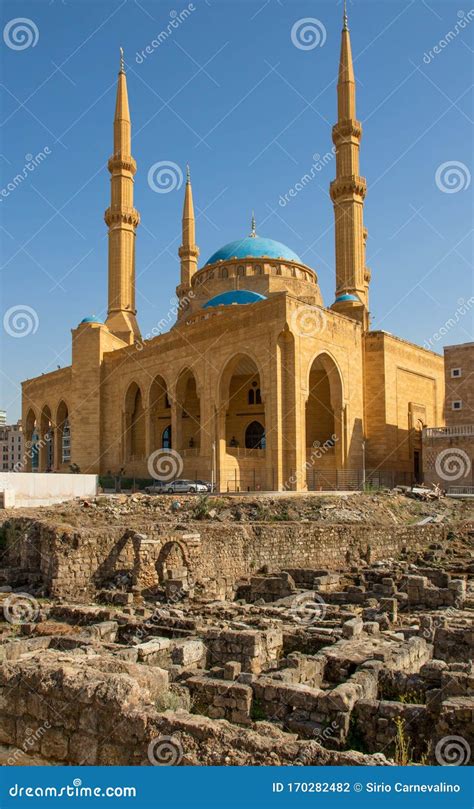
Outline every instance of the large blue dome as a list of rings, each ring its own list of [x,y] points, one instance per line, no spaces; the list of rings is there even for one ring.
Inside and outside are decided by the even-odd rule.
[[[238,290],[231,290],[217,295],[209,300],[204,304],[203,308],[208,308],[222,305],[245,304],[255,303],[266,299],[264,295],[245,289],[240,289]]]
[[[215,252],[208,260],[205,266],[234,258],[242,259],[250,257],[252,258],[267,257],[275,259],[279,258],[301,263],[302,262],[299,256],[287,246],[275,240],[254,236],[250,236],[228,243]]]

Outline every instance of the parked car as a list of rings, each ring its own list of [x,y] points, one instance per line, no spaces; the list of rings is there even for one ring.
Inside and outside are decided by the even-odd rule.
[[[153,484],[145,487],[144,490],[147,494],[163,494],[167,485],[164,481],[160,481],[156,480]]]
[[[208,492],[211,492],[216,490],[216,485],[212,483],[209,481],[201,480],[197,480],[196,482],[201,485],[205,486]]]
[[[203,493],[207,492],[207,487],[203,484],[197,481],[182,479],[177,479],[167,484],[164,490],[167,493],[194,493],[198,492]]]

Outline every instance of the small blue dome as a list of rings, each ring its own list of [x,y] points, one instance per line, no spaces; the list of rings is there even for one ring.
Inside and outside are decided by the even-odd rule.
[[[337,297],[335,302],[341,302],[350,301],[360,303],[360,299],[356,296],[352,294],[343,294]]]
[[[80,323],[82,324],[93,323],[103,324],[103,321],[98,318],[94,316],[89,316],[84,318],[83,318]]]
[[[275,259],[280,258],[299,263],[303,263],[298,255],[287,246],[277,241],[256,236],[254,237],[249,236],[226,244],[213,254],[207,261],[205,266],[221,261],[228,260],[234,258],[252,258],[267,257]]]
[[[249,304],[258,302],[266,299],[265,295],[248,290],[243,289],[239,290],[231,290],[220,294],[210,299],[204,304],[203,308],[215,307],[220,305],[243,304]]]

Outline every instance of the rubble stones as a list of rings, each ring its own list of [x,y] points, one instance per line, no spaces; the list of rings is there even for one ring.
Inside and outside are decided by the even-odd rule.
[[[221,498],[198,523],[190,518],[197,499],[184,497],[175,516],[169,499],[137,495],[94,503],[95,508],[61,507],[71,524],[52,519],[60,510],[48,509],[40,517],[10,516],[4,567],[0,575],[0,603],[20,590],[40,599],[38,612],[24,625],[0,624],[0,762],[62,764],[149,765],[149,743],[161,735],[176,738],[184,765],[388,764],[397,760],[397,728],[402,721],[411,761],[435,763],[434,748],[441,737],[458,734],[474,749],[474,623],[474,554],[469,524],[406,525],[404,515],[421,519],[420,509],[440,509],[451,516],[463,507],[410,501],[399,507],[397,494],[383,497],[293,498],[291,504],[292,521],[276,519],[284,513],[278,498]],[[390,524],[370,522],[367,502]]]

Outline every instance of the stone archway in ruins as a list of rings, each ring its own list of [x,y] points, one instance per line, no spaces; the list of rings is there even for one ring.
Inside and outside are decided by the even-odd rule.
[[[189,562],[183,549],[180,543],[172,539],[161,548],[156,564],[156,568],[160,584],[164,584],[171,579],[180,579],[185,578],[187,581],[189,577]]]
[[[160,585],[164,586],[167,600],[172,603],[180,601],[189,593],[193,586],[193,578],[190,572],[190,566],[189,561],[181,544],[175,540],[167,541],[161,549],[156,564],[156,569]]]

